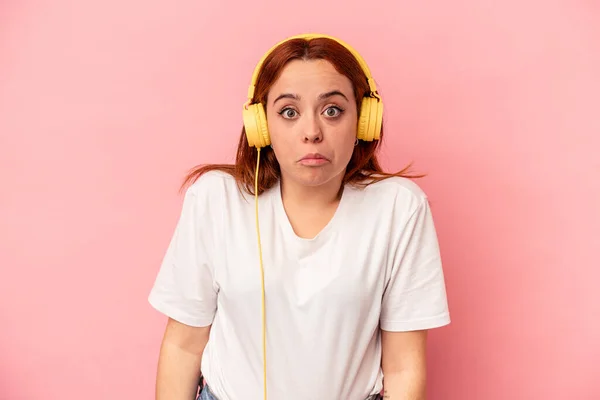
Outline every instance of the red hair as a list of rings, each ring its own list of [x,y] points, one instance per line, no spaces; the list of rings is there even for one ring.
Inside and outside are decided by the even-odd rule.
[[[266,57],[257,78],[253,103],[261,102],[266,107],[268,91],[279,76],[283,68],[289,61],[297,59],[308,60],[322,59],[330,62],[338,72],[349,78],[353,86],[357,109],[359,112],[363,96],[370,94],[366,76],[355,58],[344,46],[333,40],[326,38],[316,38],[309,41],[304,39],[293,39],[283,43]],[[412,178],[419,178],[425,175],[411,175],[407,173],[410,165],[398,172],[392,173],[383,171],[377,159],[376,152],[383,139],[383,123],[379,140],[369,142],[361,140],[355,148],[343,179],[343,183],[360,184],[369,184],[393,176]],[[182,189],[197,180],[202,174],[214,170],[218,170],[231,174],[237,182],[239,187],[254,196],[254,189],[257,153],[257,148],[249,146],[244,128],[242,127],[237,150],[235,164],[213,164],[196,166],[187,174],[182,185]],[[268,146],[261,149],[261,161],[258,180],[258,194],[272,187],[280,177],[280,167],[272,149]]]

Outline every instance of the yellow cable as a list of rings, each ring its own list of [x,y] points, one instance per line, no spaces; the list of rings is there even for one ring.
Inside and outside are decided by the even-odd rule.
[[[262,315],[262,329],[263,351],[263,376],[264,400],[267,400],[267,381],[266,374],[267,376],[266,359],[266,323],[265,300],[265,293],[264,272],[260,234],[258,212],[258,178],[260,159],[260,152],[261,148],[257,146],[257,162],[255,174],[255,208],[256,224],[258,244],[261,278],[261,285],[262,297],[261,301]]]

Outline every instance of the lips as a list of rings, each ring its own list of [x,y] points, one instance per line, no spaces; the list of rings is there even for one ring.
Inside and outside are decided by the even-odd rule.
[[[298,161],[299,164],[305,166],[310,167],[314,167],[321,166],[327,163],[329,163],[329,160],[324,156],[318,153],[310,153],[308,154],[307,154]]]
[[[302,156],[301,161],[312,160],[327,160],[327,158],[322,155],[318,153],[308,153],[310,154],[306,154],[303,158]]]

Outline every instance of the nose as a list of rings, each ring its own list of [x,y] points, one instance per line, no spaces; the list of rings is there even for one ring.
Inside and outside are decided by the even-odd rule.
[[[322,141],[323,137],[321,128],[319,122],[317,118],[308,118],[306,124],[304,128],[303,141],[308,142],[318,143],[318,142]]]

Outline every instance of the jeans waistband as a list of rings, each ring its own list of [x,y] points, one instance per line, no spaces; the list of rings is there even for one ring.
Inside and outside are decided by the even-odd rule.
[[[197,400],[218,400],[218,399],[210,390],[210,389],[207,384],[204,384],[201,388],[200,392],[197,398]],[[375,394],[367,397],[365,400],[381,400],[383,399],[381,395],[379,394]]]

